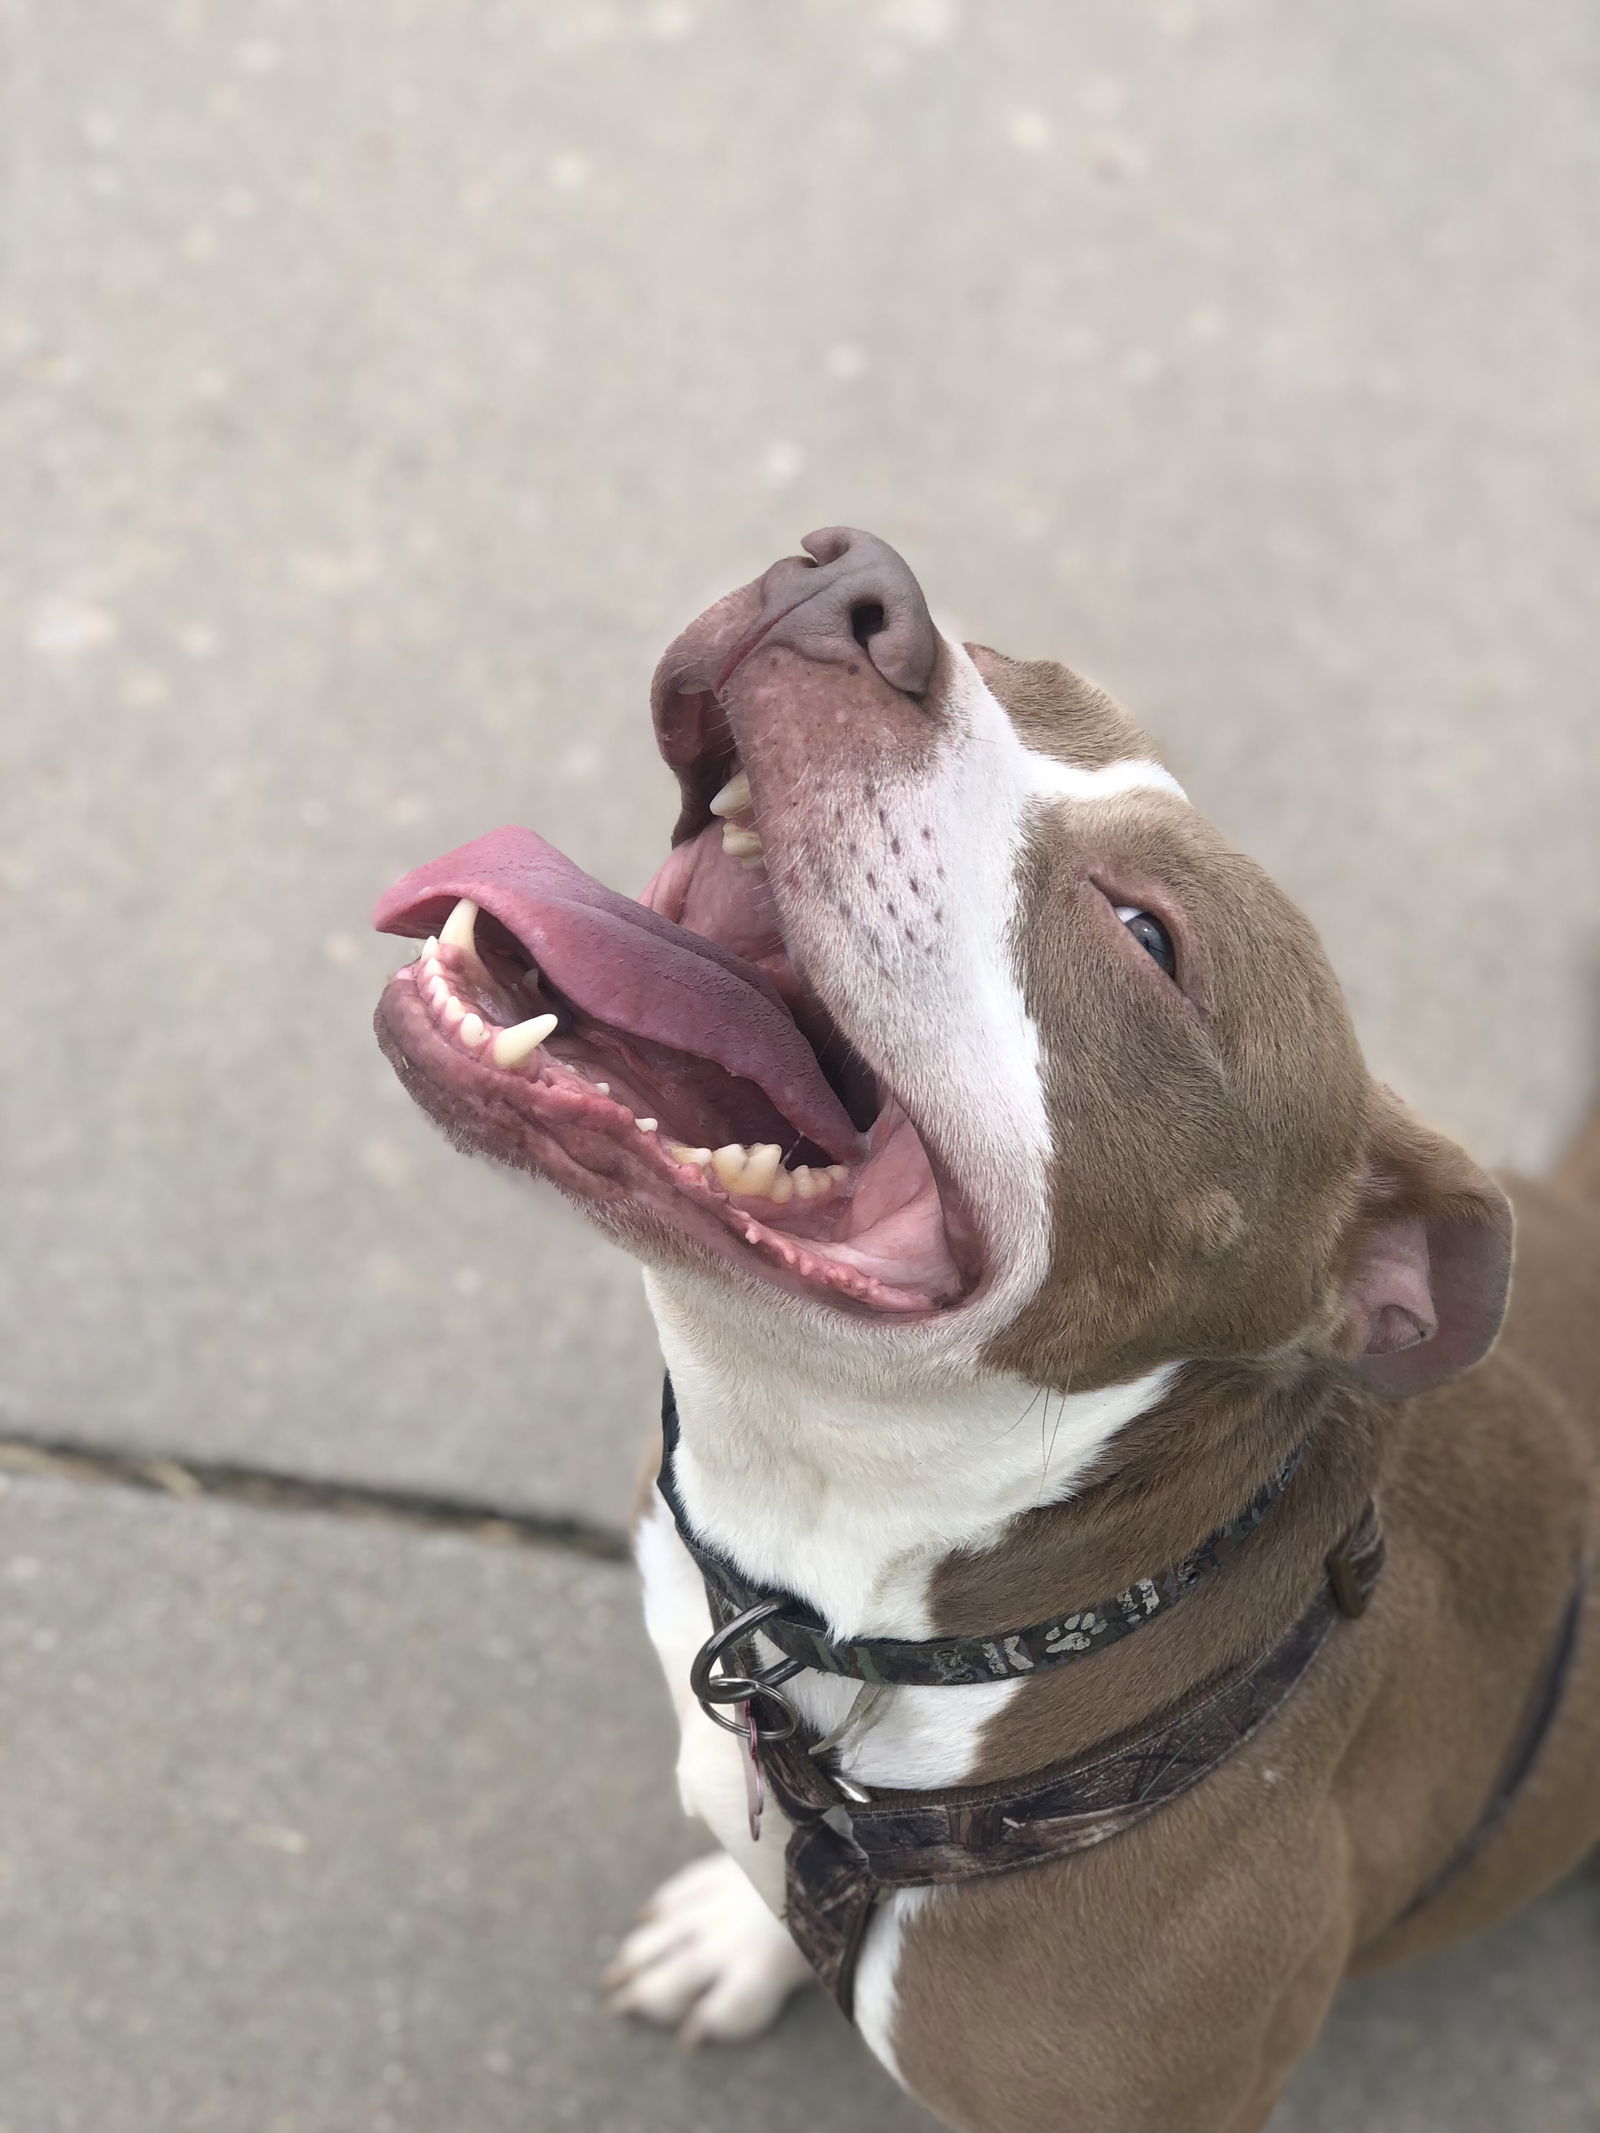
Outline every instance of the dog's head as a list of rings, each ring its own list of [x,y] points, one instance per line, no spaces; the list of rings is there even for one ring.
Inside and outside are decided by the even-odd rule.
[[[1452,1145],[1418,1125],[1369,1079],[1317,935],[1284,896],[1197,814],[1142,732],[1105,695],[1067,670],[945,640],[905,562],[874,537],[835,528],[710,609],[664,655],[653,687],[657,741],[682,790],[672,852],[639,903],[605,890],[530,831],[500,830],[407,877],[379,903],[378,926],[429,942],[383,994],[379,1038],[416,1099],[463,1145],[552,1180],[645,1262],[719,1283],[802,1339],[853,1354],[1087,1386],[1187,1358],[1338,1359],[1390,1392],[1414,1391],[1476,1361],[1498,1329],[1509,1266],[1509,1214],[1499,1190]]]

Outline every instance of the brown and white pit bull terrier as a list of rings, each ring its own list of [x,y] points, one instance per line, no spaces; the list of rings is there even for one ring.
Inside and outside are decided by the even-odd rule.
[[[1075,674],[940,637],[906,564],[872,536],[833,529],[703,615],[665,655],[655,680],[656,735],[683,793],[672,853],[638,904],[602,888],[529,831],[500,830],[407,877],[379,905],[380,927],[429,940],[382,996],[379,1038],[415,1098],[463,1146],[553,1181],[641,1260],[677,1399],[677,1440],[636,1529],[648,1620],[682,1714],[681,1793],[726,1849],[668,1882],[615,1966],[616,2004],[703,2038],[751,2034],[809,1974],[783,1913],[881,2061],[947,2124],[979,2133],[1245,2133],[1262,2126],[1345,1975],[1418,1955],[1484,1926],[1558,1878],[1600,1838],[1600,1636],[1583,1604],[1600,1458],[1600,1138],[1556,1186],[1517,1185],[1517,1287],[1503,1338],[1513,1218],[1501,1187],[1369,1078],[1320,943],[1301,914],[1201,818],[1130,718]],[[771,1633],[747,1627],[690,1691],[697,1651],[754,1594]],[[752,1842],[753,1757],[713,1715],[752,1727],[771,1793]]]

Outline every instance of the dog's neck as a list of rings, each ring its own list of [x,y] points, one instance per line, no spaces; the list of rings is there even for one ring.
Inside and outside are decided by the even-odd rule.
[[[1096,1603],[1175,1562],[1246,1503],[1293,1444],[1307,1446],[1302,1471],[1217,1593],[1201,1593],[1166,1620],[1083,1668],[1038,1678],[1017,1701],[1018,1680],[960,1690],[897,1688],[863,1737],[841,1751],[844,1771],[871,1786],[941,1785],[1035,1769],[1125,1730],[1219,1671],[1269,1647],[1308,1602],[1328,1551],[1358,1518],[1375,1482],[1378,1452],[1366,1403],[1312,1382],[1288,1387],[1213,1365],[1168,1366],[1120,1386],[1047,1396],[1017,1377],[875,1372],[847,1349],[806,1352],[762,1313],[739,1312],[720,1290],[689,1277],[650,1275],[646,1283],[679,1408],[678,1488],[694,1529],[756,1583],[792,1592],[814,1606],[837,1636],[987,1635],[1041,1620],[1066,1606]],[[853,1703],[856,1683],[806,1672],[785,1691],[818,1732],[838,1726]]]
[[[777,1356],[767,1314],[740,1314],[718,1293],[688,1277],[651,1275],[646,1285],[680,1409],[678,1482],[695,1527],[752,1579],[793,1592],[817,1609],[837,1635],[918,1638],[934,1633],[929,1581],[947,1557],[990,1548],[1017,1515],[1067,1498],[1118,1432],[1161,1401],[1174,1371],[1161,1368],[1131,1382],[1082,1393],[1046,1393],[1016,1377],[937,1371],[874,1373],[836,1351],[792,1350]]]

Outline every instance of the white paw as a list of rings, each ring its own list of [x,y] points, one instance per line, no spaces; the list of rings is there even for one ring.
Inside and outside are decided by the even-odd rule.
[[[770,2025],[790,1992],[811,1979],[811,1971],[788,1934],[732,1857],[720,1852],[693,1862],[661,1885],[605,1975],[613,2012],[638,2015],[663,2026],[677,2025],[684,2044],[752,2037]]]

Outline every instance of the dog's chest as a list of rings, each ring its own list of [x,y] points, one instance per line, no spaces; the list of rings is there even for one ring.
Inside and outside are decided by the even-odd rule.
[[[836,1397],[807,1413],[790,1395],[781,1414],[705,1394],[691,1370],[676,1376],[684,1428],[673,1463],[678,1493],[693,1532],[762,1588],[796,1596],[819,1614],[835,1636],[922,1640],[938,1632],[934,1598],[939,1569],[953,1554],[991,1550],[1017,1515],[1066,1494],[1112,1433],[1161,1393],[1168,1375],[1062,1399],[1008,1379],[964,1389],[960,1403],[906,1410]],[[850,1721],[837,1753],[840,1773],[865,1785],[917,1788],[961,1784],[977,1767],[985,1728],[1016,1692],[1015,1681],[944,1687],[894,1686],[864,1691],[862,1683],[806,1669],[784,1691],[810,1729],[826,1736]],[[639,1552],[650,1629],[692,1733],[698,1715],[687,1700],[688,1667],[711,1630],[703,1583],[659,1499],[640,1529]]]

